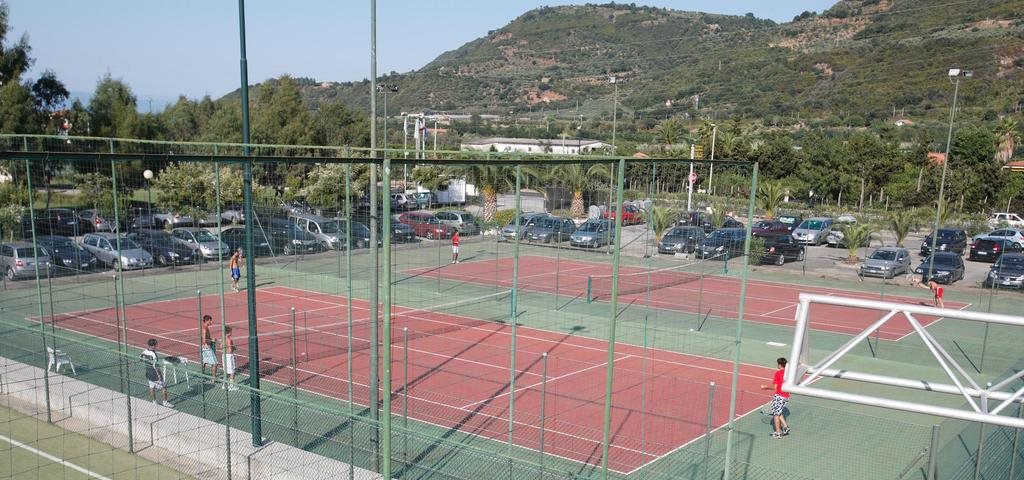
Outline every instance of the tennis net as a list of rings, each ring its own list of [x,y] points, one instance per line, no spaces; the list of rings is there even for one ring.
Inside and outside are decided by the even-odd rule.
[[[675,266],[636,272],[620,273],[616,275],[594,275],[588,276],[587,287],[587,301],[611,299],[613,283],[618,282],[618,292],[619,296],[636,294],[668,288],[699,280],[702,274],[701,267],[703,260]]]
[[[300,363],[348,354],[348,323],[344,317],[344,307],[339,306],[339,313],[333,316],[337,321],[332,323],[321,313],[307,315],[300,311],[296,313],[295,327],[258,334],[261,356],[267,355],[260,361],[278,365],[291,364],[293,351],[295,363]],[[490,323],[498,322],[507,317],[506,307],[494,308],[494,304],[510,297],[510,289],[468,299],[417,308],[394,307],[392,314],[392,343],[399,344],[406,338],[402,328],[408,328],[408,339],[412,340],[452,333]],[[351,348],[353,352],[369,350],[372,322],[365,318],[351,320],[352,333]],[[239,345],[240,354],[248,351],[244,337]],[[497,312],[497,315],[487,315],[489,311]],[[319,326],[305,326],[311,322]]]

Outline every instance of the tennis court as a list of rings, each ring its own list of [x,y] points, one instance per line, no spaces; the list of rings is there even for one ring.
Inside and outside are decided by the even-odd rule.
[[[622,265],[618,276],[620,307],[626,308],[635,305],[692,314],[709,315],[726,318],[738,319],[741,279],[714,274],[706,270],[721,269],[721,261],[699,262],[653,270]],[[558,270],[552,269],[554,258],[523,254],[519,259],[519,289],[543,293],[577,296],[579,301],[607,301],[611,295],[611,266],[605,263],[560,259]],[[799,286],[766,281],[748,280],[744,316],[746,321],[788,326],[793,325],[800,292],[872,299],[879,299],[878,294],[819,287]],[[502,287],[512,287],[512,259],[485,259],[445,266],[438,269],[416,269],[405,272],[414,275],[437,275],[446,280],[479,284],[496,284]],[[859,333],[877,319],[873,312],[861,309],[815,306],[811,312],[811,329],[850,335]],[[898,340],[914,331],[906,319],[894,319],[877,331],[877,337],[884,340]],[[922,303],[920,298],[889,295],[884,300],[909,303]],[[948,301],[946,308],[966,309],[971,304]],[[926,326],[938,321],[938,317],[924,317],[917,319]]]
[[[422,309],[394,308],[394,413],[407,406],[409,418],[502,441],[508,440],[510,329],[508,325]],[[601,463],[603,401],[608,342],[519,327],[516,366],[514,445],[530,449],[541,450],[545,453],[589,464]],[[709,382],[716,382],[721,393],[729,388],[732,364],[714,359],[618,344],[613,361],[616,381],[612,415],[608,467],[619,473],[630,473],[705,434],[706,410],[689,408],[706,402]],[[259,324],[261,369],[269,380],[290,385],[294,374],[298,388],[341,399],[346,396],[340,385],[347,383],[347,302],[344,297],[288,287],[259,288],[256,301]],[[198,318],[208,312],[219,320],[221,305],[218,297],[200,297],[128,305],[123,311],[128,344],[142,346],[148,338],[158,338],[163,353],[198,359]],[[58,326],[108,339],[117,339],[117,311],[112,308],[60,314],[53,319]],[[352,370],[365,373],[369,367],[369,305],[363,300],[353,300]],[[741,365],[737,409],[741,413],[756,409],[768,399],[757,388],[774,370],[765,367]],[[224,314],[239,347],[239,362],[245,362],[247,336],[244,292],[225,295]],[[727,422],[728,394],[717,394],[712,429]],[[369,396],[367,378],[353,378],[355,402],[366,406]],[[406,347],[408,351],[408,377],[399,377]],[[291,361],[294,346],[298,362],[293,369]]]

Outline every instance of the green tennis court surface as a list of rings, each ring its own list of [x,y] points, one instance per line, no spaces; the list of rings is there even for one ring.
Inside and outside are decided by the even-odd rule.
[[[194,478],[175,470],[84,436],[20,413],[6,406],[0,406],[0,478],[11,479],[134,479],[141,478],[159,480],[183,479]]]

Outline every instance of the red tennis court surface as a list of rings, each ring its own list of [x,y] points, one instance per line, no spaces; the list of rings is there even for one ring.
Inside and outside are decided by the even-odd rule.
[[[502,441],[508,440],[511,326],[420,309],[394,307],[393,413],[400,414],[407,399],[409,417],[450,430],[454,429]],[[608,468],[620,473],[629,473],[699,438],[705,432],[709,382],[717,384],[712,411],[712,429],[727,423],[732,364],[721,360],[619,344],[612,361],[615,374]],[[607,342],[519,326],[517,333],[514,445],[539,451],[542,428],[545,453],[581,462],[600,465],[607,351]],[[278,286],[258,289],[256,301],[260,342],[260,367],[265,379],[288,385],[294,383],[309,391],[345,401],[348,392],[347,301],[344,297]],[[248,354],[245,292],[223,297],[209,296],[127,305],[120,314],[127,322],[127,341],[142,348],[148,338],[160,339],[158,351],[198,361],[198,317],[209,313],[219,325],[222,309],[239,347],[239,363],[244,364]],[[354,330],[352,337],[353,400],[362,405],[368,405],[368,303],[354,299],[351,305]],[[113,308],[58,314],[55,320],[61,327],[112,340],[117,338],[117,313]],[[757,408],[769,399],[757,388],[771,377],[773,369],[743,364],[740,368],[737,412],[744,413]],[[408,377],[402,368],[406,344],[408,348]],[[292,348],[299,359],[296,369],[291,368]],[[542,408],[541,390],[547,388]]]
[[[653,308],[690,313],[710,314],[722,318],[738,318],[740,286],[740,279],[707,274],[699,281],[698,271],[691,270],[655,271],[651,283],[665,282],[678,284],[651,290],[649,298],[646,292],[619,294],[620,306],[649,302]],[[529,291],[574,296],[586,301],[588,276],[609,276],[612,272],[611,264],[560,259],[555,269],[555,258],[539,256],[520,256],[518,288]],[[745,321],[791,326],[795,324],[795,314],[800,292],[878,300],[884,300],[878,294],[755,280],[748,280],[744,316]],[[410,270],[406,273],[469,283],[512,287],[513,259],[492,260],[466,261],[440,268]],[[879,318],[878,311],[829,305],[812,305],[810,313],[810,327],[816,330],[855,335]],[[879,339],[898,340],[914,331],[906,318],[899,316],[884,325],[877,333]],[[643,290],[648,277],[644,268],[621,266],[620,271],[621,286],[629,285],[629,290]],[[920,304],[923,299],[885,294],[884,301]],[[937,317],[924,316],[917,319],[924,327],[936,321]],[[711,261],[704,265],[706,269],[720,269],[721,262]],[[945,302],[947,308],[966,308],[969,304]],[[605,294],[597,296],[598,300],[608,300],[606,280],[601,286]]]

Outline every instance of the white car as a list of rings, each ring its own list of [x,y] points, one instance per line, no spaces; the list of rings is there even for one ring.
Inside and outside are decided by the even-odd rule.
[[[1024,231],[1018,229],[1008,228],[1006,229],[1000,229],[985,233],[981,233],[973,237],[972,240],[976,241],[981,238],[988,237],[994,237],[1007,238],[1016,243],[1024,246]]]
[[[1003,212],[992,213],[988,221],[991,228],[995,229],[1005,225],[1016,228],[1024,228],[1024,219],[1019,214]]]

